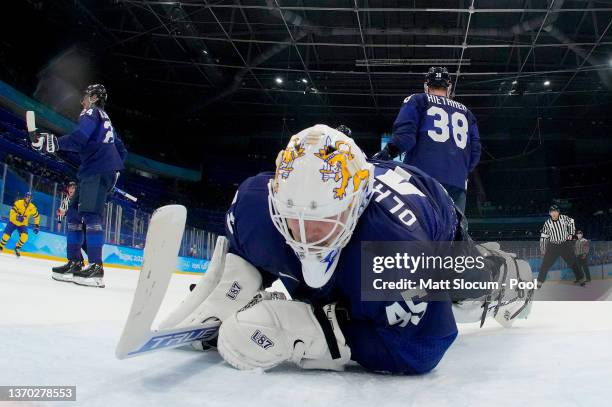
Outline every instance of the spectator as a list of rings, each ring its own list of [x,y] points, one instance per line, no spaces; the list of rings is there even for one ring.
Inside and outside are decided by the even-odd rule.
[[[583,272],[586,278],[586,282],[590,282],[591,278],[590,271],[588,265],[589,243],[587,239],[583,237],[583,232],[579,230],[575,233],[577,238],[575,245],[575,252],[577,260],[576,264],[579,269]]]

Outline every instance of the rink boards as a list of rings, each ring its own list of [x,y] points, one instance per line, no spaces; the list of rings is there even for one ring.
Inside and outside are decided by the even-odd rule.
[[[28,242],[23,246],[22,254],[26,256],[61,261],[66,259],[66,236],[42,231],[38,234],[35,234],[30,230]],[[109,244],[105,244],[103,250],[103,261],[106,266],[137,269],[141,266],[143,255],[143,250],[124,246]],[[200,273],[205,272],[208,266],[209,260],[186,257],[179,257],[177,263],[176,271],[186,273]],[[13,249],[19,237],[17,232],[14,232],[7,244],[7,249]],[[7,222],[0,222],[0,231],[4,230]]]

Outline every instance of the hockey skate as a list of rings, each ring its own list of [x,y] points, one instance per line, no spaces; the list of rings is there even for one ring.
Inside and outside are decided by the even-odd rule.
[[[57,281],[72,282],[74,274],[81,271],[84,265],[83,261],[77,261],[69,260],[66,264],[52,268],[52,278]]]
[[[92,263],[87,267],[77,272],[73,273],[73,282],[79,285],[104,288],[105,286],[103,279],[104,271],[102,265],[96,263]]]
[[[21,255],[20,250],[20,248],[15,247],[14,252],[15,255],[18,259]]]

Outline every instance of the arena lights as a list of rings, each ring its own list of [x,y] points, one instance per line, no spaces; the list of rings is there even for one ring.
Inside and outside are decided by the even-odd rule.
[[[550,82],[551,81],[547,80],[543,82],[544,86],[550,86]]]
[[[275,80],[275,82],[279,85],[283,84],[283,79],[280,77],[276,77]]]

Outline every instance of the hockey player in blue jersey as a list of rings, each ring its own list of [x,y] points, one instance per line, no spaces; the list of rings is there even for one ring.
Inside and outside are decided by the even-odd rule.
[[[361,242],[370,241],[440,241],[469,240],[460,227],[460,216],[447,193],[438,182],[418,169],[393,162],[369,161],[351,138],[325,125],[316,125],[293,136],[288,145],[277,157],[275,173],[262,173],[248,179],[241,184],[227,214],[227,241],[219,240],[207,272],[183,304],[200,304],[195,312],[175,311],[161,326],[184,326],[215,318],[222,321],[217,342],[219,352],[228,363],[239,369],[270,368],[290,360],[303,368],[341,370],[351,360],[370,370],[406,374],[420,374],[434,369],[458,334],[451,301],[362,301],[360,271]],[[472,277],[493,280],[519,274],[530,277],[529,264],[521,261],[516,262],[494,245],[478,248],[468,241],[470,249],[487,253],[492,259],[487,270]],[[490,292],[481,292],[471,303],[469,313],[478,321],[500,297]],[[278,295],[260,291],[280,278],[292,297],[291,301],[280,299]],[[500,305],[506,318],[502,323],[509,324],[526,301],[517,299],[512,305]],[[510,270],[499,278],[500,270],[505,267]]]
[[[394,123],[392,138],[382,151],[376,154],[374,159],[389,160],[405,152],[404,163],[417,167],[440,182],[445,188],[461,211],[465,212],[467,182],[468,176],[479,162],[481,151],[478,128],[475,117],[465,105],[450,99],[452,86],[449,73],[445,67],[431,67],[426,75],[424,93],[414,94],[406,98]]]
[[[84,259],[82,254],[82,250],[87,251],[86,242],[83,235],[83,230],[84,226],[78,210],[79,197],[76,182],[70,181],[67,185],[65,190],[62,194],[62,199],[57,212],[58,220],[58,232],[60,232],[62,219],[66,218],[68,227],[67,236],[66,256],[68,261],[63,265],[52,268],[52,278],[56,280],[69,282],[73,281],[73,275],[81,271],[84,266]],[[74,237],[83,236],[83,241]],[[81,228],[77,228],[80,224]]]
[[[114,186],[127,154],[125,147],[113,127],[110,119],[104,108],[107,98],[106,88],[99,83],[87,87],[81,102],[82,109],[77,127],[72,133],[59,138],[52,134],[42,133],[30,133],[33,148],[51,153],[59,151],[71,151],[79,154],[81,163],[77,176],[79,183],[78,217],[69,222],[67,240],[69,246],[79,251],[86,237],[89,266],[61,280],[70,281],[82,285],[104,287],[103,275],[102,252],[104,241],[104,232],[102,222],[102,217],[108,195]],[[80,219],[86,227],[84,232]]]

